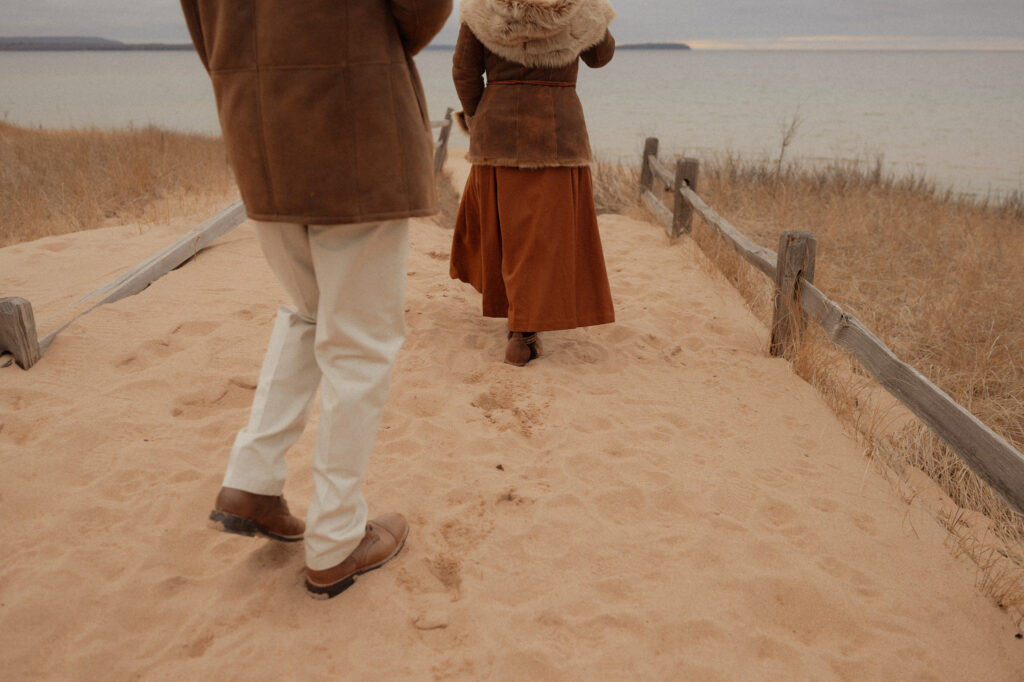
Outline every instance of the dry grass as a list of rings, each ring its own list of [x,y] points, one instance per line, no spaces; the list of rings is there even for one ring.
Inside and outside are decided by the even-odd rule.
[[[868,326],[903,359],[911,364],[1018,448],[1024,448],[1024,316],[1020,315],[1020,301],[1024,299],[1024,279],[1020,275],[1020,255],[1024,253],[1024,217],[1014,196],[999,204],[974,202],[940,191],[918,178],[897,179],[883,174],[880,167],[833,166],[817,170],[786,169],[781,175],[731,158],[709,165],[702,179],[701,195],[760,244],[776,250],[780,234],[786,229],[807,229],[819,240],[815,284]],[[986,505],[967,474],[961,472],[944,449],[923,436],[905,447],[908,465],[925,469],[947,487],[954,500],[972,508]],[[1019,539],[1024,539],[1024,524],[1018,523]]]
[[[436,180],[440,212],[434,217],[434,221],[440,226],[449,229],[454,229],[460,205],[461,194],[454,184],[452,173],[448,170],[442,170]]]
[[[167,200],[196,195],[226,195],[234,190],[223,142],[217,137],[173,133],[154,128],[118,130],[49,130],[24,128],[0,122],[0,247],[48,236],[120,223],[148,222],[165,218]]]
[[[976,200],[941,191],[920,177],[896,177],[886,174],[880,161],[808,168],[767,159],[756,163],[728,155],[702,162],[698,193],[722,215],[757,242],[775,251],[783,230],[806,229],[818,239],[815,284],[863,322],[897,353],[1016,447],[1024,450],[1024,316],[1020,313],[1024,292],[1020,258],[1024,251],[1024,198],[1018,193],[996,200]],[[924,471],[961,508],[978,511],[991,520],[995,540],[982,542],[951,530],[958,551],[972,557],[985,577],[978,584],[1003,606],[1024,613],[1024,522],[921,423],[893,409],[859,367],[812,325],[794,362],[795,371],[814,384],[839,415],[857,425],[873,455],[897,472]],[[740,259],[697,218],[693,234],[710,261],[736,285],[761,320],[771,321],[772,283]],[[623,186],[604,193],[624,193]]]
[[[629,214],[637,211],[640,206],[637,189],[640,175],[639,169],[608,162],[597,162],[591,168],[593,183],[595,206],[599,215],[610,213]]]

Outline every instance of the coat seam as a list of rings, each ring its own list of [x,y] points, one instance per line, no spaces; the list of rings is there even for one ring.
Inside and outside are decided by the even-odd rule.
[[[377,213],[339,216],[320,216],[298,215],[275,213],[259,213],[247,211],[247,215],[250,219],[266,222],[276,222],[299,223],[309,225],[331,225],[354,224],[365,222],[376,222],[394,219],[409,218],[421,218],[435,215],[439,212],[436,207],[429,207]]]
[[[398,123],[398,112],[395,103],[394,70],[389,68],[388,73],[389,97],[392,109],[392,114],[391,118],[397,141],[403,139],[402,130]],[[409,174],[410,172],[409,164],[403,164],[402,175],[404,190],[403,195],[406,201],[406,206],[408,209],[411,185]],[[417,102],[417,110],[420,106]]]
[[[256,100],[257,114],[260,125],[259,145],[263,171],[271,203],[277,213],[279,209],[271,173],[269,157],[267,149],[267,123],[263,114],[263,105],[264,91],[261,70],[259,62],[258,41],[259,25],[257,13],[256,0],[251,0],[253,23],[252,41],[253,57],[256,63],[255,71],[257,84],[257,95]]]

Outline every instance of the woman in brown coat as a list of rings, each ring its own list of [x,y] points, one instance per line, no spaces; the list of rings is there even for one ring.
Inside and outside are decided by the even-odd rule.
[[[451,258],[451,276],[471,284],[482,293],[484,316],[509,318],[506,362],[522,366],[542,353],[537,332],[609,323],[615,319],[598,229],[589,164],[592,157],[581,104],[575,91],[579,60],[594,68],[606,65],[614,54],[615,43],[607,28],[615,13],[606,0],[462,0],[460,33],[453,60],[453,79],[464,110],[458,116],[470,135],[469,159],[473,164],[457,218]]]

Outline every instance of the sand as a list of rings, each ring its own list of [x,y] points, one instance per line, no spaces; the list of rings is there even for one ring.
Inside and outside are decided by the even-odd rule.
[[[400,557],[332,601],[315,601],[304,592],[302,547],[217,533],[206,525],[234,434],[244,423],[275,311],[285,298],[260,256],[251,225],[245,224],[139,295],[96,309],[65,329],[35,368],[0,367],[0,543],[0,677],[6,680],[71,679],[619,680],[852,679],[1018,680],[1024,671],[1024,647],[1011,618],[977,590],[974,565],[950,553],[945,532],[924,507],[901,498],[811,388],[765,351],[768,335],[727,282],[703,266],[692,242],[670,245],[657,226],[620,216],[600,217],[618,319],[615,325],[545,334],[546,356],[522,369],[503,365],[504,323],[480,317],[477,293],[447,276],[450,229],[415,220],[408,283],[408,330],[366,485],[371,512],[402,511],[413,527]],[[157,227],[110,227],[0,249],[0,293],[32,300],[43,335],[58,324],[67,305],[169,243],[204,217],[196,214]],[[304,513],[311,490],[312,427],[288,456],[291,474],[285,492],[294,510]]]

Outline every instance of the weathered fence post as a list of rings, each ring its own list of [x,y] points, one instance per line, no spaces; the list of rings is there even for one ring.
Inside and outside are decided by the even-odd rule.
[[[446,124],[442,126],[439,135],[438,145],[435,151],[434,166],[434,171],[435,175],[440,173],[446,159],[448,142],[451,132],[453,120],[452,119],[453,109],[449,107],[446,112],[445,118]]]
[[[778,357],[789,357],[798,345],[806,326],[807,317],[800,304],[800,279],[804,279],[809,283],[813,283],[817,240],[807,231],[786,231],[780,237],[775,280],[776,289],[775,294],[770,347],[770,355]]]
[[[40,358],[41,354],[36,333],[36,328],[31,304],[25,299],[18,297],[0,298],[0,352],[7,351],[13,355],[16,363],[21,367],[26,370],[33,366]]]
[[[645,190],[650,191],[653,186],[653,173],[648,158],[651,156],[657,156],[658,152],[659,142],[658,138],[646,138],[643,154],[640,182],[640,194],[642,195]]]
[[[692,226],[693,208],[684,198],[679,190],[685,184],[696,193],[699,170],[699,161],[692,158],[685,158],[677,161],[673,192],[674,203],[673,216],[673,236],[678,237],[691,231]]]

